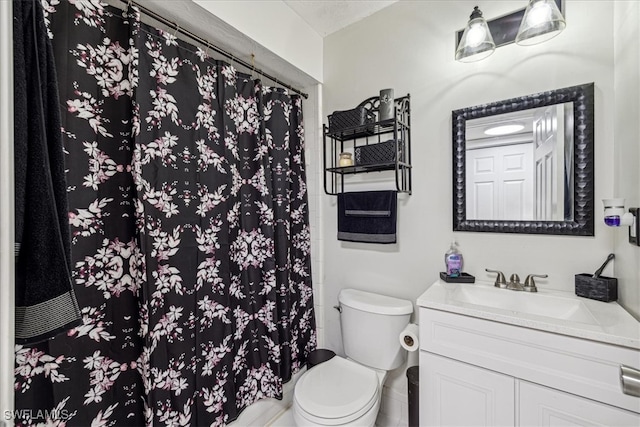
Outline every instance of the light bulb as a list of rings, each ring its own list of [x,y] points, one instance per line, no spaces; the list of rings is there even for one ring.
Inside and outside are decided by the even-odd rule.
[[[514,42],[520,45],[531,45],[541,43],[554,37],[564,30],[566,23],[554,0],[531,0],[527,7],[519,29]]]
[[[531,9],[527,17],[527,25],[530,27],[534,27],[542,24],[551,20],[551,9],[547,3],[535,3]]]
[[[484,58],[492,54],[495,49],[495,45],[489,29],[486,22],[482,17],[482,13],[476,5],[457,47],[456,52],[455,59],[461,62],[473,62]]]
[[[485,41],[487,32],[484,25],[481,23],[475,23],[470,26],[467,36],[467,42],[468,46],[473,47],[477,47]]]

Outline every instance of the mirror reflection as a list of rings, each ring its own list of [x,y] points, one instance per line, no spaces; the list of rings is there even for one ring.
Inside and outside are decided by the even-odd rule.
[[[466,212],[468,220],[554,221],[573,221],[574,169],[574,105],[572,101],[558,104],[467,120],[465,129],[466,137],[465,155],[466,159]]]
[[[453,161],[453,231],[463,231],[594,236],[594,83],[587,83],[464,108],[452,111]]]

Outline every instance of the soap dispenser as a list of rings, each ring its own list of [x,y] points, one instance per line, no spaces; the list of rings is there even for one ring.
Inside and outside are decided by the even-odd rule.
[[[457,248],[457,244],[455,240],[451,244],[450,248],[445,254],[445,261],[446,275],[449,277],[460,277],[463,271],[463,257]]]

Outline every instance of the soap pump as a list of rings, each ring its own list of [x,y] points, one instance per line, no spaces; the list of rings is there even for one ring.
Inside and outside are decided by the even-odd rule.
[[[463,271],[463,257],[457,248],[457,242],[453,240],[449,249],[445,254],[445,261],[446,275],[449,277],[460,277]]]

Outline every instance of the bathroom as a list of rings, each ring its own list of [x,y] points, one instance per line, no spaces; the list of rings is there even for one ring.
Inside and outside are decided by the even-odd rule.
[[[524,275],[532,273],[548,274],[550,278],[538,281],[538,286],[573,292],[574,274],[593,271],[609,253],[615,253],[615,261],[604,271],[607,276],[618,277],[618,303],[640,320],[640,250],[627,242],[627,230],[605,227],[601,198],[626,197],[627,206],[640,206],[640,121],[640,4],[635,1],[565,1],[566,30],[546,43],[525,47],[512,44],[498,48],[493,55],[479,62],[465,63],[454,61],[455,32],[463,28],[474,6],[479,5],[488,20],[524,7],[527,1],[400,1],[326,36],[316,33],[282,2],[153,1],[145,2],[157,12],[210,39],[235,40],[241,52],[255,52],[256,65],[310,94],[304,104],[307,173],[312,246],[312,267],[318,346],[342,353],[339,311],[334,309],[341,289],[353,288],[415,301],[438,277],[443,268],[443,255],[454,237],[465,257],[464,269],[481,281],[493,281],[486,268]],[[452,152],[451,111],[462,108],[592,82],[595,87],[595,186],[594,235],[586,237],[482,232],[453,232]],[[373,245],[337,241],[336,198],[323,192],[322,125],[333,111],[351,109],[383,88],[393,88],[396,95],[411,94],[413,194],[399,196],[397,244]],[[378,425],[407,425],[406,367],[418,364],[416,352],[410,354],[406,365],[391,372],[385,383]],[[232,425],[266,425],[286,407],[286,401],[261,401],[246,411]],[[12,384],[11,369],[0,369],[1,409],[12,407],[5,384]],[[14,345],[3,342],[0,348],[4,368]],[[2,318],[3,337],[7,336],[11,319]],[[14,209],[3,204],[3,214]],[[0,294],[0,301],[6,305],[6,294]],[[415,304],[413,321],[419,322]]]

